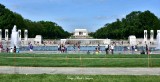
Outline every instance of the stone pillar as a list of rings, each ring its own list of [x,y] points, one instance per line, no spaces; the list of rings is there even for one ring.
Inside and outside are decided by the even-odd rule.
[[[2,41],[2,29],[0,29],[0,41]]]
[[[28,30],[24,30],[24,40],[27,41],[28,39]]]
[[[147,30],[144,30],[144,44],[147,44]]]
[[[153,42],[154,40],[154,31],[152,30],[150,30],[150,42]]]
[[[156,48],[154,49],[159,50],[160,48],[160,30],[157,30],[156,42],[157,44],[156,43]]]
[[[8,29],[5,29],[5,40],[8,41]]]
[[[28,42],[28,30],[24,30],[24,44],[26,44],[27,46]]]
[[[18,37],[21,42],[21,30],[18,30]]]
[[[160,34],[160,30],[157,30],[157,36],[158,34],[159,32]]]

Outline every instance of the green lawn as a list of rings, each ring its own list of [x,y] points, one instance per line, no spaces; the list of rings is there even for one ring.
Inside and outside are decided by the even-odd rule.
[[[19,57],[48,57],[61,58],[65,58],[66,56],[70,58],[80,58],[78,57],[87,58],[148,58],[148,55],[139,55],[135,54],[134,56],[134,54],[130,54],[126,55],[127,54],[123,55],[125,54],[119,54],[113,55],[109,54],[111,55],[99,54],[35,54],[29,53],[21,54],[7,53],[0,53],[0,57],[16,57],[14,56]],[[160,55],[150,55],[151,58],[160,58]]]
[[[160,55],[124,55],[123,54],[119,55],[96,55],[78,54],[0,54],[0,66],[24,66],[41,67],[160,67]]]
[[[159,82],[160,80],[160,76],[138,76],[122,75],[49,75],[45,74],[33,75],[29,75],[13,74],[14,75],[10,74],[0,74],[0,82]]]
[[[77,54],[9,54],[1,53],[0,56],[0,66],[25,66],[44,67],[149,67],[160,67],[160,55],[149,55],[151,56],[145,55],[122,55],[124,54],[118,55],[97,55]],[[29,75],[23,74],[0,74],[0,82],[159,82],[160,80],[160,76],[154,76],[144,75],[140,76],[136,75],[137,76],[131,75],[66,75],[60,74],[56,75],[40,74],[27,74]]]

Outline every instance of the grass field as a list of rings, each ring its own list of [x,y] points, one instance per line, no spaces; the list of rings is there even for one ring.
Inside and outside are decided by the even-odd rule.
[[[0,66],[18,66],[45,67],[160,67],[160,55],[122,55],[124,54],[118,55],[97,55],[77,54],[11,54],[1,53],[0,56]],[[60,74],[56,75],[40,74],[27,74],[29,75],[23,74],[0,74],[0,82],[159,82],[160,80],[160,76],[140,75],[142,76],[136,75],[138,76],[134,75],[68,75]]]
[[[0,66],[23,66],[40,67],[160,67],[160,55],[124,55],[123,54],[119,55],[96,55],[78,54],[0,54]]]
[[[159,82],[160,80],[160,76],[134,76],[126,75],[128,76],[124,75],[49,75],[45,74],[37,75],[29,75],[13,74],[14,75],[10,74],[11,75],[4,74],[0,74],[0,82]]]

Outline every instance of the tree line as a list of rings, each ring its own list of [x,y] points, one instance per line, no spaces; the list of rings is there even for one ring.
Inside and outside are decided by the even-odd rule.
[[[127,17],[120,19],[122,20],[118,19],[114,22],[113,23],[109,23],[105,24],[102,28],[99,29],[94,33],[89,34],[95,38],[102,38],[119,39],[126,39],[130,36],[128,35],[134,35],[138,38],[143,38],[144,36],[144,30],[147,30],[148,31],[148,35],[150,34],[150,30],[154,30],[154,37],[156,37],[157,30],[160,30],[160,19],[148,10],[143,12],[139,11],[134,11],[127,15],[125,16]],[[148,38],[150,37],[149,35]]]
[[[63,28],[54,22],[48,21],[32,21],[28,19],[24,19],[21,15],[15,12],[13,12],[6,8],[4,5],[0,4],[0,29],[2,29],[3,30],[2,35],[3,38],[4,36],[4,30],[7,29],[9,30],[9,36],[10,38],[11,31],[14,25],[18,26],[17,27],[17,29],[21,29],[22,31],[22,36],[24,36],[24,29],[27,29],[28,31],[28,35],[30,38],[34,38],[37,35],[41,35],[44,37],[42,38],[49,39],[53,39],[68,38],[70,35],[70,33],[66,31],[63,30]]]

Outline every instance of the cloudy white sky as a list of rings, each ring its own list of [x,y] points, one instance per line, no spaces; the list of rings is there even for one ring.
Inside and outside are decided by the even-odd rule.
[[[63,29],[69,31],[69,32],[73,32],[75,28],[85,28],[89,30],[91,32],[93,32],[105,25],[106,23],[110,23],[115,21],[118,17],[120,19],[126,15],[133,11],[142,11],[149,10],[155,14],[156,16],[160,17],[160,9],[159,0],[0,0],[0,3],[4,5],[8,8],[14,12],[16,12],[22,15],[24,18],[29,19],[33,21],[38,21],[43,20],[56,22],[59,25],[63,27]]]

